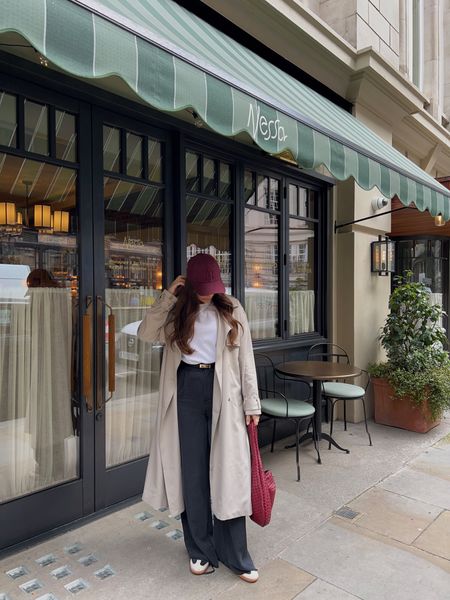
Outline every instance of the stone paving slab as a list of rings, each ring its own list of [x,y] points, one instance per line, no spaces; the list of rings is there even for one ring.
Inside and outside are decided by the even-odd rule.
[[[260,568],[286,547],[290,542],[299,538],[319,525],[329,516],[328,512],[319,510],[303,501],[295,495],[287,492],[278,486],[276,494],[276,500],[273,511],[270,525],[262,528],[254,524],[251,520],[247,520],[247,531],[248,543],[254,562]]]
[[[406,544],[412,543],[442,512],[441,508],[396,494],[379,487],[374,487],[369,490],[347,505],[361,514],[353,521],[358,527],[362,527],[397,540]]]
[[[290,600],[297,594],[311,584],[315,578],[311,575],[287,562],[280,559],[276,559],[268,563],[261,572],[259,581],[255,584],[250,585],[244,582],[239,581],[223,593],[217,596],[218,600],[244,600],[248,599],[261,600],[263,597],[271,600]]]
[[[445,511],[420,535],[414,543],[415,546],[438,556],[445,558],[450,561],[450,511]]]
[[[360,600],[360,598],[322,580],[317,579],[311,584],[305,590],[296,596],[293,600]]]
[[[446,446],[434,447],[427,450],[418,457],[408,463],[409,467],[449,481],[450,481],[450,445],[444,445]]]
[[[425,553],[418,555],[408,551],[408,547],[400,548],[396,545],[390,544],[388,538],[375,539],[364,534],[364,530],[349,526],[345,527],[336,519],[331,519],[317,530],[298,541],[281,554],[281,558],[321,579],[325,580],[350,593],[365,600],[393,599],[398,600],[445,600],[449,597],[450,583],[450,562],[448,572],[428,559]]]
[[[380,484],[383,489],[423,502],[449,510],[450,510],[450,482],[424,472],[418,471],[409,467],[405,467],[397,473],[387,478]]]

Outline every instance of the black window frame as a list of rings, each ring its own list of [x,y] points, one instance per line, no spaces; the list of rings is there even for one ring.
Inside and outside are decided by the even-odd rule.
[[[447,268],[442,270],[442,285],[443,303],[444,311],[450,314],[449,308],[450,296],[450,242],[449,238],[437,235],[436,236],[428,235],[413,235],[400,237],[396,236],[392,237],[393,241],[397,242],[395,262],[395,272],[391,278],[391,292],[395,287],[395,281],[394,276],[403,274],[405,270],[409,270],[413,271],[414,265],[414,261],[418,258],[415,254],[416,242],[422,242],[426,244],[426,251],[425,258],[429,260],[447,262]],[[398,244],[404,242],[412,244],[413,253],[411,257],[401,257],[398,248]],[[431,243],[439,240],[442,244],[441,256],[437,257],[430,252],[431,247]],[[443,320],[443,325],[448,338],[450,333],[450,317],[445,313]],[[407,269],[401,269],[400,265],[405,263],[408,258],[410,263]]]
[[[181,148],[180,164],[182,165],[182,192],[179,197],[179,201],[181,208],[182,219],[181,228],[181,262],[184,266],[187,261],[187,224],[186,203],[188,197],[195,197],[201,200],[223,204],[230,206],[230,240],[231,262],[231,290],[233,295],[237,296],[238,292],[236,260],[236,195],[237,191],[236,186],[236,161],[230,156],[225,155],[214,148],[204,146],[194,139],[187,139]],[[186,191],[186,153],[198,154],[199,158],[199,191]],[[216,194],[209,194],[204,191],[204,159],[215,160],[215,182]],[[226,198],[220,197],[220,162],[230,165],[231,169],[231,184],[232,192],[230,198]],[[181,272],[185,272],[184,268]]]
[[[184,273],[186,264],[187,230],[185,208],[185,201],[187,194],[210,200],[216,198],[223,202],[232,202],[231,248],[232,252],[232,294],[240,300],[245,309],[245,207],[279,215],[279,285],[278,326],[280,335],[272,338],[254,338],[253,343],[255,349],[272,350],[291,347],[307,346],[327,338],[327,320],[329,308],[327,292],[328,288],[329,241],[330,237],[329,212],[331,180],[327,178],[321,179],[304,172],[262,152],[256,153],[254,148],[248,148],[241,144],[238,150],[228,151],[226,139],[220,146],[211,146],[210,138],[215,135],[208,132],[201,132],[195,136],[180,136],[179,151],[179,159],[181,184],[180,189],[179,237],[175,231],[175,239],[180,239],[179,254],[180,273]],[[312,220],[316,222],[315,239],[315,331],[289,335],[289,310],[288,267],[287,260],[289,249],[288,233],[289,213],[288,190],[289,182],[317,193],[314,219],[301,216],[301,220]],[[186,152],[191,152],[232,165],[234,200],[226,200],[200,192],[185,192],[186,175],[185,164]],[[244,193],[244,177],[246,169],[280,181],[279,211],[264,209],[256,205],[246,205]],[[200,189],[202,189],[203,161],[200,160]],[[201,139],[201,134],[206,134],[206,142]]]

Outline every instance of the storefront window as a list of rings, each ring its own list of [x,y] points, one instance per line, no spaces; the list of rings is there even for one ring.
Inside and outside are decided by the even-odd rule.
[[[244,174],[245,224],[245,304],[254,340],[294,336],[317,331],[316,315],[317,263],[317,241],[318,221],[317,217],[318,193],[297,183],[247,169]],[[281,223],[286,223],[286,229],[281,236]],[[287,281],[287,288],[282,282]]]
[[[143,137],[127,132],[126,135],[126,171],[127,175],[139,178],[143,177]]]
[[[120,164],[121,148],[120,131],[119,129],[104,125],[103,128],[103,167],[105,171],[114,172],[120,172]]]
[[[217,182],[216,161],[212,159],[208,158],[203,158],[203,192],[208,195],[214,196],[217,195]]]
[[[17,101],[15,96],[1,92],[0,93],[0,145],[14,147],[17,145]]]
[[[256,192],[255,179],[256,175],[253,171],[245,170],[244,177],[244,199],[246,204],[251,205],[255,205]]]
[[[221,267],[222,277],[228,294],[232,294],[232,202],[233,198],[232,179],[232,168],[230,164],[189,151],[186,154],[186,192],[198,189],[203,189],[204,195],[186,194],[187,247],[187,260],[199,253],[207,253],[213,255]]]
[[[259,210],[245,208],[245,306],[253,339],[265,339],[279,336],[278,314],[279,308],[279,216]]]
[[[0,453],[3,462],[0,471],[0,503],[79,477],[79,444],[80,426],[77,408],[76,361],[75,341],[78,335],[78,264],[77,171],[46,163],[0,153],[0,214],[14,216],[13,222],[0,216]]]
[[[396,273],[402,275],[406,271],[412,271],[414,281],[423,282],[428,289],[430,294],[430,302],[437,304],[446,312],[448,311],[448,295],[449,267],[448,263],[449,255],[449,245],[448,240],[437,240],[428,239],[406,240],[402,239],[397,241],[396,250]],[[439,325],[448,329],[448,318],[446,315],[443,322]]]
[[[25,149],[30,152],[43,155],[49,155],[48,118],[48,107],[25,99]]]
[[[163,180],[163,157],[162,146],[161,142],[152,139],[148,139],[148,179],[153,182],[161,183]]]
[[[315,330],[314,316],[315,294],[315,273],[314,224],[297,219],[289,218],[289,332],[291,336]]]
[[[56,157],[62,160],[74,162],[77,160],[77,143],[76,120],[75,115],[59,110],[55,110],[55,117],[56,143]]]
[[[258,208],[245,207],[245,305],[253,339],[268,339],[280,336],[279,319],[279,242],[279,232],[280,216],[278,212],[281,180],[247,170],[244,177],[244,195],[249,205],[254,205],[256,196]],[[253,185],[256,181],[256,191]]]
[[[233,194],[232,185],[232,167],[228,164],[220,161],[220,167],[219,194],[220,198],[230,200]]]
[[[105,318],[105,372],[108,372],[108,348],[111,336],[115,337],[116,347],[115,364],[116,372],[114,393],[106,405],[106,466],[110,468],[149,454],[152,428],[156,414],[155,409],[159,386],[160,355],[161,347],[145,343],[137,339],[137,330],[146,310],[160,294],[163,286],[163,222],[164,182],[149,184],[148,179],[155,181],[162,178],[162,143],[125,131],[126,148],[126,173],[118,176],[104,175],[105,237],[104,243],[106,284],[105,288],[106,314],[110,312],[115,316],[115,331],[110,331],[108,322]],[[143,169],[143,145],[148,143],[148,176]],[[108,164],[122,149],[111,143]],[[104,127],[104,148],[111,139],[111,128]],[[109,390],[105,388],[105,397],[109,397]],[[138,176],[143,182],[134,181]]]
[[[186,155],[185,165],[186,175],[186,192],[200,192],[200,157],[198,154],[191,152],[187,152]]]
[[[227,293],[231,293],[232,282],[231,243],[231,205],[188,195],[186,208],[187,216],[187,259],[199,253],[205,253],[212,254],[219,263]]]
[[[288,259],[289,281],[289,335],[295,335],[315,331],[315,294],[316,284],[315,277],[316,271],[315,242],[316,222],[314,218],[315,202],[315,193],[310,190],[290,183],[288,195],[290,216],[289,221],[289,252]]]

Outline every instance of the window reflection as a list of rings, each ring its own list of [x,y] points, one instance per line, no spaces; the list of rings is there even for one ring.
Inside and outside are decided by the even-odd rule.
[[[0,93],[0,145],[15,147],[17,143],[17,100],[15,96],[1,92]]]
[[[244,179],[244,198],[246,203],[253,205],[255,204],[255,173],[249,170],[245,170]]]
[[[126,152],[127,158],[126,171],[128,175],[140,178],[143,174],[143,137],[127,132],[126,135]]]
[[[113,335],[115,340],[116,390],[106,405],[105,426],[105,440],[106,464],[108,468],[148,455],[156,414],[156,406],[158,397],[161,350],[160,346],[142,342],[137,337],[137,331],[146,310],[160,294],[163,286],[163,216],[164,186],[160,184],[131,182],[116,176],[105,176],[104,182],[105,238],[104,243],[105,265],[105,300],[115,317],[115,331],[111,331],[105,314],[105,373],[108,369],[108,348]],[[143,137],[127,132],[127,174],[143,178]],[[162,178],[162,147],[160,142],[149,140],[148,178],[154,181]],[[110,396],[105,382],[105,398]]]
[[[76,116],[59,110],[55,110],[55,117],[56,149],[56,157],[63,160],[75,162],[77,159],[77,143],[76,120]]]
[[[315,327],[314,317],[315,305],[315,254],[314,223],[290,218],[289,223],[289,334],[294,335],[314,331]]]
[[[279,245],[279,216],[256,210],[246,209],[245,214],[245,304],[253,339],[273,338],[279,335],[278,319],[279,271],[278,249]]]
[[[216,161],[208,158],[203,158],[203,190],[205,194],[212,195],[217,195],[217,186],[216,182],[217,180],[216,165]]]
[[[449,245],[447,240],[434,240],[430,239],[414,240],[406,240],[402,239],[397,241],[396,252],[397,257],[396,262],[396,274],[402,274],[406,271],[412,271],[414,281],[422,282],[428,288],[430,295],[430,301],[434,304],[441,306],[443,310],[447,312],[449,271],[448,267]],[[448,318],[445,314],[443,320],[439,325],[448,329]]]
[[[103,128],[103,166],[104,170],[114,172],[120,172],[120,158],[121,152],[120,135],[120,131],[119,129],[104,125]]]
[[[45,155],[49,155],[48,122],[48,107],[28,100],[25,100],[24,104],[25,116],[25,147],[28,151],[39,154]]]
[[[231,165],[221,162],[220,163],[220,179],[219,183],[220,185],[219,194],[221,198],[226,199],[232,199],[232,169]]]
[[[200,192],[200,156],[197,154],[191,152],[187,152],[186,155],[185,165],[186,173],[186,192]]]
[[[0,200],[13,207],[17,226],[13,231],[0,227],[0,449],[2,467],[0,471],[0,503],[15,498],[79,477],[79,425],[77,409],[77,370],[75,344],[78,334],[78,264],[77,235],[78,225],[76,199],[77,175],[75,170],[57,167],[37,161],[0,154]],[[55,231],[54,215],[66,214],[64,230]],[[47,207],[42,213],[49,222],[36,222],[35,207]],[[44,224],[48,233],[42,233]]]
[[[187,259],[202,252],[214,255],[221,268],[222,277],[227,293],[231,293],[232,275],[231,232],[231,205],[211,200],[206,200],[188,195],[186,206],[187,218]]]
[[[262,208],[268,208],[269,178],[264,176],[258,175],[257,178],[257,205]]]
[[[162,146],[161,142],[155,140],[149,139],[148,142],[148,177],[150,181],[155,182],[162,182],[163,178],[163,163]]]

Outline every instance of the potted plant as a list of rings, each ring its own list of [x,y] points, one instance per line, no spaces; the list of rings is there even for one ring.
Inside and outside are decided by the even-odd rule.
[[[390,312],[382,329],[379,338],[387,356],[387,361],[368,366],[373,381],[375,422],[418,432],[426,432],[439,423],[445,409],[450,408],[450,358],[444,348],[447,343],[445,331],[441,326],[443,311],[440,305],[431,305],[429,292],[425,284],[412,281],[412,272],[408,271],[402,276],[394,277],[396,286],[389,300]]]

